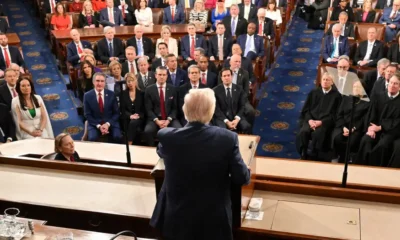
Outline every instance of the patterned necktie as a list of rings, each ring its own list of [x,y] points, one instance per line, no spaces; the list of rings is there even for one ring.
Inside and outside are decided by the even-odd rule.
[[[232,36],[235,36],[236,24],[235,23],[236,21],[235,20],[237,19],[233,18],[232,21],[231,26],[231,30]]]
[[[11,88],[13,94],[13,98],[17,97],[18,95],[15,89],[16,88]]]
[[[166,114],[165,103],[164,94],[163,87],[161,86],[159,87],[160,91],[159,93],[160,101],[160,106],[161,116],[162,120],[166,120]]]
[[[129,72],[134,73],[135,73],[135,69],[133,64],[131,61],[130,66],[131,70],[130,68],[131,71]]]
[[[7,48],[3,48],[4,52],[4,56],[6,64],[6,67],[9,68],[11,64],[11,63],[8,53]]]
[[[70,162],[75,162],[75,160],[73,156],[70,156]]]
[[[205,73],[202,73],[202,79],[201,80],[202,84],[206,85],[207,82],[206,79]]]
[[[99,92],[98,95],[98,101],[100,113],[103,113],[104,111],[104,106],[101,92]]]
[[[259,26],[259,30],[258,35],[261,35],[262,37],[263,33],[262,23],[260,23]]]
[[[145,87],[147,87],[148,82],[147,77],[145,74],[143,78],[144,81],[143,82]]]
[[[219,60],[223,60],[223,38],[224,37],[220,36],[217,38],[219,39],[218,48],[218,54]]]
[[[392,15],[391,14],[390,19],[392,19],[393,20],[396,16],[397,15],[397,11],[394,11]]]
[[[190,52],[190,58],[194,59],[194,55],[195,45],[195,41],[194,37],[190,37],[192,38]]]

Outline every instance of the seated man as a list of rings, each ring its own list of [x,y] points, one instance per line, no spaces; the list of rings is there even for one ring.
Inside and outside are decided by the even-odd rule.
[[[266,13],[264,8],[259,8],[257,13],[256,26],[256,31],[257,35],[262,36],[268,37],[268,39],[274,38],[275,34],[275,32],[273,24],[273,20],[270,19],[265,17]]]
[[[53,0],[44,0],[43,3],[43,8],[46,14],[47,13],[55,13],[55,8],[57,3],[61,1]]]
[[[214,117],[214,125],[231,130],[237,130],[244,133],[251,133],[252,128],[251,124],[247,120],[244,113],[245,109],[246,98],[242,88],[232,83],[232,70],[228,68],[223,68],[220,73],[221,78],[223,83],[214,88],[215,95],[216,99],[216,105]]]
[[[8,108],[10,112],[11,109],[12,99],[18,96],[18,94],[15,88],[16,87],[16,83],[18,79],[17,74],[13,69],[9,68],[7,69],[6,69],[4,73],[4,77],[6,84],[4,84],[0,86],[0,103],[5,104]]]
[[[252,63],[250,60],[245,57],[243,57],[242,55],[242,50],[239,44],[236,43],[232,45],[232,55],[240,55],[241,56],[241,65],[240,67],[248,72],[249,76],[250,82],[254,82],[255,78]],[[224,67],[229,67],[230,65],[230,60],[231,56],[229,56],[224,62]]]
[[[248,22],[252,21],[256,21],[257,17],[257,9],[256,5],[253,4],[251,0],[243,0],[243,3],[239,3],[238,5],[239,9],[239,17],[246,19]]]
[[[121,10],[122,17],[126,24],[127,25],[134,25],[135,21],[134,20],[134,8],[131,1],[119,0],[114,0],[114,6]]]
[[[188,62],[188,67],[192,65],[199,65],[199,61],[201,56],[205,56],[206,54],[205,50],[202,48],[199,47],[194,50],[194,59]],[[213,72],[217,73],[217,68],[214,62],[209,62],[208,67],[209,70]],[[186,68],[185,70],[187,70]]]
[[[140,25],[135,25],[134,30],[135,36],[127,40],[127,46],[131,46],[135,47],[136,51],[136,58],[142,57],[146,57],[149,60],[153,59],[155,55],[152,41],[150,38],[143,36],[143,27]]]
[[[208,56],[210,56],[210,61],[219,60],[223,60],[225,59],[232,54],[231,51],[232,45],[233,43],[232,36],[225,33],[225,25],[221,22],[219,22],[216,27],[216,34],[213,36],[209,38],[209,41]]]
[[[73,41],[68,44],[67,43],[66,49],[67,47],[67,60],[72,66],[76,68],[80,66],[79,65],[81,61],[86,55],[86,54],[83,49],[92,49],[91,43],[87,41],[81,41],[79,32],[75,29],[70,30],[70,35]]]
[[[400,6],[400,0],[395,0],[393,1],[393,5],[390,9],[389,7],[384,9],[381,18],[379,19],[379,23],[383,24],[386,26],[385,33],[385,42],[390,42],[395,38],[396,34],[400,28],[400,16],[399,12]]]
[[[350,22],[348,20],[348,14],[345,12],[341,12],[339,15],[339,23],[342,27],[341,30],[340,35],[347,38],[349,37],[354,39],[355,37],[354,25]],[[331,25],[327,33],[327,35],[331,35],[332,33],[332,29],[335,24],[331,24]]]
[[[156,68],[160,66],[166,67],[166,57],[169,53],[168,52],[168,46],[166,43],[160,42],[157,47],[159,51],[161,57],[156,59],[153,62],[152,60],[151,68],[152,72],[155,72]]]
[[[113,143],[121,143],[121,135],[119,122],[120,112],[118,106],[117,100],[113,92],[105,88],[106,75],[102,73],[95,73],[93,76],[93,81],[94,89],[91,90],[85,93],[83,102],[84,108],[84,115],[88,122],[88,141],[98,141],[101,135],[108,135],[108,142]]]
[[[147,115],[147,122],[144,131],[144,136],[148,145],[151,146],[155,146],[155,142],[154,139],[159,129],[167,127],[171,127],[178,128],[182,126],[177,119],[178,106],[177,105],[177,92],[174,86],[166,83],[167,79],[167,69],[164,67],[158,67],[156,70],[156,84],[147,87],[145,91],[145,107]]]
[[[335,26],[332,29],[332,35],[329,35],[324,39],[323,57],[324,62],[329,63],[337,63],[338,61],[339,56],[345,55],[348,56],[350,51],[347,37],[344,37],[340,35],[342,27],[339,23],[333,25]]]
[[[247,25],[248,23],[246,19],[240,17],[239,14],[239,8],[237,4],[232,4],[230,8],[230,14],[225,17],[221,22],[225,25],[226,33],[231,36],[238,36],[244,34],[246,34]]]
[[[373,87],[371,91],[370,98],[372,100],[378,96],[387,92],[389,81],[398,69],[397,66],[397,64],[389,64],[384,71],[383,77],[379,79],[375,82]]]
[[[183,58],[184,59],[190,61],[194,59],[194,52],[197,47],[201,47],[202,48],[207,52],[207,44],[205,38],[200,34],[196,34],[196,28],[195,24],[188,24],[187,27],[188,35],[183,36],[181,39],[181,54]]]
[[[244,56],[250,60],[255,60],[256,58],[260,58],[264,57],[265,53],[264,46],[264,41],[263,37],[261,37],[255,34],[256,28],[256,27],[255,23],[251,22],[250,22],[247,27],[247,34],[240,35],[237,39],[237,43],[241,46],[241,49],[245,49],[245,51]]]
[[[2,18],[0,18],[0,33],[7,33],[8,31],[9,26],[8,25],[8,21],[7,23],[6,19]]]
[[[107,64],[112,61],[118,61],[122,62],[125,60],[124,47],[122,41],[118,38],[114,38],[115,31],[116,30],[112,27],[106,26],[103,31],[106,37],[102,39],[97,42],[97,54],[102,63]]]
[[[332,76],[328,73],[324,73],[321,82],[321,86],[313,90],[308,94],[307,99],[303,107],[300,118],[300,124],[301,128],[296,137],[296,147],[298,152],[303,160],[308,159],[307,152],[310,139],[312,140],[311,145],[312,152],[316,153],[322,150],[329,150],[330,146],[330,142],[328,141],[335,125],[336,113],[341,101],[341,94],[334,88],[332,88],[333,82]]]
[[[5,69],[11,67],[11,63],[15,63],[24,68],[25,67],[25,63],[23,58],[19,50],[16,46],[9,46],[8,43],[8,38],[6,34],[4,33],[0,33],[0,77],[3,77]]]
[[[390,61],[386,58],[383,58],[377,62],[377,69],[371,70],[364,74],[363,80],[366,85],[366,89],[365,89],[368,96],[372,96],[370,94],[373,87],[376,81],[382,78],[384,78],[384,75],[386,67],[390,65]]]
[[[135,47],[131,46],[129,46],[125,49],[125,53],[126,61],[122,63],[122,77],[124,77],[126,73],[130,72],[136,75],[138,72],[138,68],[136,60],[137,59],[135,51]]]
[[[198,64],[198,65],[200,69],[200,79],[202,84],[205,85],[210,88],[214,88],[217,84],[217,75],[215,70],[215,72],[210,70],[210,69],[208,66],[210,65],[208,64],[213,62],[209,62],[207,56],[200,56],[200,58]]]
[[[100,11],[100,22],[101,26],[124,26],[125,23],[122,17],[121,9],[120,11],[118,8],[114,7],[114,1],[112,0],[106,0],[106,5],[107,7],[101,10]]]
[[[350,60],[348,56],[344,55],[338,58],[337,70],[338,74],[337,75],[338,79],[334,79],[334,83],[337,90],[343,95],[352,95],[353,93],[352,88],[353,90],[353,85],[356,79],[353,74],[349,74],[350,64]]]
[[[165,8],[164,7],[163,20],[163,24],[184,24],[185,22],[185,17],[184,10],[180,5],[176,5],[176,0],[169,0],[169,6]]]
[[[167,83],[175,87],[178,87],[188,82],[188,77],[186,71],[182,70],[183,69],[178,68],[177,60],[176,56],[172,54],[168,54],[166,58],[166,65],[168,69],[167,78]]]
[[[369,110],[366,129],[363,130],[367,133],[363,137],[361,141],[359,150],[355,160],[355,164],[359,164],[375,166],[387,166],[392,153],[394,141],[400,137],[400,99],[399,95],[400,85],[400,73],[395,73],[390,79],[387,91],[373,99]]]
[[[149,86],[153,84],[155,84],[156,80],[155,77],[154,72],[147,70],[149,69],[149,65],[146,58],[142,57],[138,59],[137,62],[139,69],[139,73],[136,75],[138,84],[139,84],[139,88],[143,91]]]
[[[360,43],[356,51],[355,58],[354,56],[354,61],[357,65],[361,66],[376,67],[378,61],[383,58],[384,50],[384,44],[380,41],[376,39],[376,28],[372,27],[370,28],[369,28],[367,33],[368,35],[368,40],[366,40]]]
[[[0,103],[0,116],[2,116],[0,119],[0,144],[5,143],[7,143],[18,140],[16,138],[15,124],[11,114],[8,106],[2,103]]]

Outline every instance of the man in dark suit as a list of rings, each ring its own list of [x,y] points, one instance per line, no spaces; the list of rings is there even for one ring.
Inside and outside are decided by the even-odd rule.
[[[131,1],[129,0],[114,0],[114,6],[121,10],[122,17],[124,21],[125,21],[126,25],[133,25],[135,24],[134,17],[134,9]]]
[[[153,48],[153,44],[151,39],[147,37],[143,36],[143,27],[140,25],[136,25],[134,29],[135,36],[127,40],[127,46],[134,46],[136,50],[136,54],[138,58],[143,56],[145,57],[149,60],[153,59],[155,55]]]
[[[192,65],[199,65],[199,61],[201,56],[206,56],[206,51],[202,48],[198,47],[200,48],[196,48],[194,52],[194,59],[188,62],[188,67]],[[208,64],[208,69],[213,72],[217,72],[218,71],[216,66],[215,63],[210,61]],[[187,70],[187,69],[188,68],[184,69]]]
[[[214,88],[217,84],[217,76],[216,72],[210,71],[208,57],[203,55],[202,57],[201,55],[198,64],[198,65],[200,69],[200,79],[202,84],[205,85],[210,88]]]
[[[275,34],[275,32],[273,24],[273,20],[270,19],[265,17],[265,9],[263,8],[259,8],[257,12],[256,27],[256,31],[257,35],[262,36],[268,37],[268,39],[274,38]]]
[[[158,49],[161,57],[156,59],[152,61],[151,68],[152,71],[155,72],[156,68],[160,66],[166,66],[166,57],[169,53],[168,52],[168,46],[167,44],[162,42],[163,43],[159,43],[158,46],[156,46]]]
[[[329,35],[324,39],[323,57],[324,62],[331,63],[337,63],[339,56],[345,55],[349,56],[350,48],[349,50],[349,45],[347,37],[344,37],[340,35],[342,28],[341,24],[336,23],[333,28],[332,31],[332,35]]]
[[[376,39],[376,28],[372,27],[370,28],[369,28],[367,33],[368,35],[368,40],[361,42],[358,47],[355,54],[354,61],[357,65],[361,66],[376,67],[377,61],[384,57],[383,56],[384,49],[384,45],[381,41],[377,40]]]
[[[398,12],[400,8],[400,0],[393,0],[393,6],[390,8],[385,8],[381,17],[379,20],[379,23],[384,24],[385,24],[386,28],[385,29],[385,42],[390,42],[395,38],[397,33],[400,28],[400,13]]]
[[[186,71],[183,70],[177,67],[177,59],[175,55],[173,54],[168,54],[166,58],[166,63],[168,70],[168,76],[167,83],[173,86],[174,87],[178,87],[188,82],[188,77]]]
[[[235,55],[235,54],[241,56],[241,64],[240,68],[245,70],[248,72],[249,76],[250,82],[254,82],[255,78],[253,71],[252,62],[248,59],[247,58],[242,56],[242,50],[239,44],[236,43],[232,45],[232,54]],[[229,67],[230,65],[230,58],[232,57],[230,57],[224,61],[224,67]]]
[[[7,33],[9,26],[7,21],[5,20],[7,19],[1,18],[0,19],[0,33]]]
[[[0,86],[0,103],[5,104],[8,108],[10,112],[11,108],[12,99],[18,95],[15,89],[16,83],[18,79],[17,74],[13,69],[10,68],[5,70],[4,77],[6,83]]]
[[[339,15],[339,24],[343,25],[342,26],[342,29],[340,35],[344,37],[356,38],[355,37],[354,25],[351,23],[347,21],[347,14],[345,13]],[[327,35],[331,35],[332,33],[332,29],[335,24],[331,24],[331,25],[328,30]]]
[[[373,100],[379,95],[383,94],[387,91],[389,83],[389,81],[398,69],[396,64],[389,64],[384,71],[383,77],[379,79],[375,82],[370,94],[370,99]]]
[[[156,84],[147,87],[145,91],[145,107],[147,115],[147,122],[144,130],[144,134],[146,141],[149,146],[154,146],[154,138],[156,135],[158,130],[168,127],[168,126],[177,128],[182,127],[177,119],[177,114],[178,110],[177,101],[178,101],[177,92],[174,86],[166,83],[167,79],[167,69],[164,67],[158,67],[156,70]]]
[[[136,55],[136,51],[134,47],[133,46],[129,46],[125,49],[125,53],[126,61],[122,63],[122,72],[121,76],[124,77],[126,73],[132,73],[136,75],[138,72],[138,66],[136,60],[137,59]]]
[[[25,63],[23,58],[19,50],[16,46],[9,46],[8,43],[8,39],[6,34],[2,33],[0,33],[0,77],[1,77],[5,74],[3,73],[5,69],[11,67],[11,63],[15,63],[24,68],[25,67]]]
[[[106,64],[109,62],[114,60],[122,62],[125,60],[124,47],[122,41],[118,38],[114,38],[115,30],[113,27],[106,26],[104,29],[105,38],[102,39],[97,42],[97,54],[102,63]]]
[[[160,230],[162,235],[163,239],[186,240],[191,239],[204,239],[233,240],[232,231],[231,186],[240,186],[249,183],[250,179],[249,171],[243,161],[239,149],[239,145],[236,134],[224,129],[208,125],[212,118],[213,110],[215,106],[215,99],[211,89],[191,90],[185,100],[185,117],[189,123],[182,129],[165,128],[160,130],[157,135],[160,142],[158,146],[158,154],[164,161],[166,171],[164,183],[158,196],[157,204],[154,210],[150,225]]]
[[[81,61],[86,55],[83,50],[86,49],[92,49],[91,43],[87,41],[81,41],[79,32],[75,29],[70,30],[70,35],[73,41],[68,44],[67,43],[66,49],[67,47],[67,60],[71,65],[78,68]]]
[[[252,127],[248,121],[247,121],[244,113],[245,111],[246,96],[245,95],[242,88],[237,85],[232,83],[233,74],[231,69],[225,68],[221,70],[220,75],[223,84],[221,84],[214,88],[215,95],[216,99],[216,107],[214,117],[214,122],[217,126],[231,130],[238,130],[245,133],[250,133]]]
[[[252,0],[244,0],[243,3],[238,4],[239,10],[239,17],[242,18],[246,19],[248,22],[255,21],[256,21],[257,17],[257,9],[256,5],[252,4],[251,1]]]
[[[184,24],[185,22],[185,17],[184,10],[181,6],[177,5],[176,4],[176,0],[169,0],[169,6],[165,8],[164,9],[163,20],[163,24]]]
[[[239,9],[238,5],[234,4],[230,7],[230,15],[226,16],[222,21],[222,22],[225,26],[226,30],[226,33],[231,36],[238,36],[246,33],[247,25],[248,23],[246,19],[240,17],[239,14]]]
[[[183,58],[184,59],[190,61],[194,59],[194,54],[195,48],[200,47],[204,49],[207,53],[207,44],[205,38],[200,34],[196,34],[196,28],[195,24],[188,24],[187,27],[188,35],[183,36],[181,39],[181,54]]]
[[[53,13],[55,12],[55,8],[57,3],[61,1],[53,0],[44,0],[43,3],[43,8],[45,11],[45,13]]]
[[[139,86],[139,88],[143,91],[149,86],[156,83],[156,81],[154,73],[150,71],[148,71],[149,67],[148,61],[143,57],[142,57],[138,59],[139,72],[137,75],[137,79]]]
[[[118,106],[117,100],[113,92],[105,88],[106,75],[102,73],[95,73],[93,77],[93,81],[94,89],[90,90],[91,91],[85,93],[83,102],[84,106],[84,115],[88,122],[88,141],[97,141],[101,135],[108,135],[108,141],[112,143],[121,143],[121,135],[119,122],[120,112]]]
[[[377,62],[377,69],[371,70],[364,74],[363,79],[364,83],[365,81],[366,89],[365,89],[369,97],[371,92],[371,91],[376,81],[382,78],[384,78],[384,75],[386,67],[390,65],[390,61],[386,58],[383,58]]]
[[[391,8],[393,5],[394,1],[392,0],[378,0],[376,5],[375,9],[380,9]]]
[[[251,22],[250,22],[247,27],[247,34],[240,35],[237,39],[237,43],[241,46],[241,49],[245,49],[245,51],[244,56],[250,60],[254,60],[257,58],[261,58],[265,56],[264,44],[264,40],[263,37],[261,37],[255,34],[256,28],[256,27],[255,23]]]
[[[210,38],[209,39],[208,57],[209,55],[211,61],[217,60],[223,60],[227,58],[227,57],[231,55],[231,50],[233,42],[232,37],[231,35],[225,33],[225,25],[221,22],[219,22],[216,27],[216,34]]]
[[[118,8],[114,7],[114,1],[112,0],[106,0],[106,5],[107,7],[101,10],[100,11],[100,22],[102,22],[102,25],[123,26],[125,23],[122,17],[121,9],[120,11]]]
[[[9,109],[7,105],[0,103],[0,116],[2,116],[0,119],[0,144],[9,142],[16,141],[15,123],[14,122]]]
[[[179,5],[184,9],[189,9],[187,8],[191,9],[195,7],[194,6],[195,0],[180,0],[178,1],[178,5]]]

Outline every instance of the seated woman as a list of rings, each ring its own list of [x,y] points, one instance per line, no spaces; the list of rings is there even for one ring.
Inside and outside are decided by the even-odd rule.
[[[208,16],[208,12],[209,11],[205,10],[205,6],[203,0],[196,0],[194,4],[194,8],[190,11],[189,23],[198,24],[204,27],[208,26],[207,25]]]
[[[149,26],[153,25],[153,14],[151,9],[149,8],[146,0],[140,0],[139,4],[139,8],[135,10],[134,14],[138,23],[139,24],[145,26]]]
[[[357,11],[355,17],[355,21],[359,23],[373,23],[375,19],[376,12],[372,9],[372,2],[370,1],[365,1],[363,4],[362,9]]]
[[[93,9],[92,4],[90,1],[85,1],[83,4],[83,9],[79,15],[79,28],[92,28],[99,27],[99,16],[97,11],[96,13]]]
[[[139,89],[137,80],[136,76],[132,73],[127,73],[125,76],[126,83],[127,85],[127,89],[123,91],[123,97],[122,101],[124,101],[124,112],[125,116],[128,120],[128,142],[131,146],[138,133],[141,129],[144,122],[144,92]]]
[[[117,61],[111,61],[110,65],[109,63],[109,67],[110,75],[107,77],[106,82],[106,89],[113,91],[118,101],[121,91],[121,84],[116,83],[124,80],[124,79],[121,74],[122,74],[122,65]]]
[[[96,60],[94,56],[95,55],[89,54],[87,54],[84,58],[84,60],[86,60],[90,62],[93,66],[94,68],[94,72],[102,72],[102,70],[100,68],[96,67]]]
[[[16,90],[19,96],[14,98],[13,97],[11,110],[12,110],[14,121],[16,124],[16,136],[18,140],[20,140],[38,137],[45,138],[54,138],[52,127],[48,115],[45,105],[41,97],[35,94],[34,86],[27,78],[23,78],[17,81],[16,86]]]
[[[78,79],[77,87],[78,91],[78,96],[81,101],[83,101],[83,97],[86,92],[90,91],[94,87],[93,83],[92,78],[95,72],[93,66],[89,61],[85,60],[81,62],[80,67],[80,71],[81,75]]]
[[[224,4],[224,0],[217,0],[216,6],[215,7],[212,11],[211,15],[212,29],[214,30],[216,29],[216,25],[224,19],[225,17],[230,15],[230,14],[227,8],[225,8]]]
[[[73,12],[80,13],[82,11],[83,7],[83,3],[79,0],[74,0],[69,6],[69,12]]]
[[[276,5],[276,1],[274,0],[269,0],[268,4],[267,5],[265,17],[268,18],[272,19],[272,20],[276,21],[276,25],[279,26],[282,22],[282,18],[281,13],[279,9],[277,9]]]
[[[353,102],[353,96],[343,96],[340,107],[339,107],[335,124],[335,128],[332,133],[333,143],[333,148],[335,151],[337,157],[339,157],[339,162],[343,163],[345,159],[345,155],[349,131],[352,131],[350,146],[350,152],[357,152],[361,139],[365,133],[363,131],[365,128],[365,118],[367,114],[370,104],[370,102],[364,101],[358,98],[356,99],[354,113],[353,121],[353,125],[350,126],[351,111]],[[361,97],[365,95],[365,84],[360,81],[353,82],[353,95]]]
[[[157,39],[156,44],[158,46],[158,44],[162,42],[167,43],[168,47],[168,52],[173,54],[176,56],[178,56],[178,52],[177,41],[176,39],[171,37],[171,30],[170,26],[166,25],[164,25],[161,30],[161,38]],[[156,56],[157,58],[161,57],[160,52],[159,54],[159,50],[156,46]]]
[[[63,30],[70,29],[72,28],[72,24],[71,17],[67,14],[63,5],[64,4],[58,3],[56,5],[56,13],[52,15],[51,20],[51,24],[54,30]]]
[[[72,162],[80,162],[80,158],[74,147],[74,142],[70,135],[65,133],[60,133],[55,139],[55,151],[57,154],[54,159],[57,160],[67,161]]]
[[[91,1],[93,8],[94,11],[98,12],[103,9],[106,8],[106,1],[104,0],[91,0]]]
[[[331,16],[330,21],[338,21],[339,17],[339,14],[344,11],[348,14],[348,21],[353,22],[354,20],[354,14],[353,10],[350,6],[349,0],[340,0],[339,4],[340,5],[334,8]]]

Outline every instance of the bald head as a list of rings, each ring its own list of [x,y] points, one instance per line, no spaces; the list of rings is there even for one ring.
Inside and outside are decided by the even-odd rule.
[[[233,54],[230,60],[230,66],[232,71],[238,71],[241,66],[241,55],[238,54],[234,54],[234,56]]]
[[[70,35],[73,41],[75,42],[79,42],[80,40],[80,35],[77,29],[73,29],[70,31]]]

